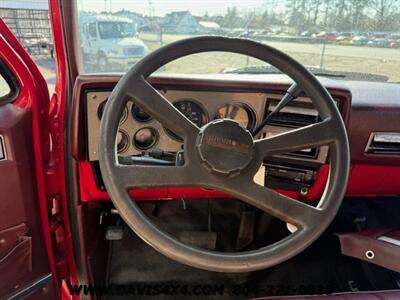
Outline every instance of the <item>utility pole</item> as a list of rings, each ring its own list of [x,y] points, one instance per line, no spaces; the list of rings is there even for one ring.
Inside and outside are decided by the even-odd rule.
[[[107,0],[104,0],[104,9],[105,13],[111,13],[112,9],[112,5],[111,1],[113,0],[109,0],[109,4],[107,8]]]
[[[321,55],[320,63],[319,68],[321,69],[323,68],[324,60],[326,46],[327,38],[325,38],[323,42],[323,45]]]
[[[153,29],[153,25],[152,14],[152,1],[150,0],[148,0],[148,4],[149,14],[150,25],[151,29]]]
[[[250,35],[249,29],[250,25],[254,19],[255,17],[255,10],[252,15],[249,18],[245,26],[245,31],[247,35]],[[249,64],[250,58],[249,56],[246,56],[246,66],[250,65]]]

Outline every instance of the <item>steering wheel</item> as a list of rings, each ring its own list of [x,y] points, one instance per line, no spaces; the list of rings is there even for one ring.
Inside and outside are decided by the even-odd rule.
[[[138,62],[119,80],[107,102],[100,125],[99,158],[101,171],[106,188],[115,206],[119,211],[121,216],[134,232],[157,251],[181,263],[206,270],[224,272],[247,272],[270,267],[289,259],[303,250],[322,234],[335,216],[344,196],[349,170],[349,149],[347,136],[344,124],[339,112],[331,96],[318,80],[297,61],[280,51],[264,44],[245,39],[203,36],[181,40],[167,45],[156,50]],[[310,98],[320,117],[320,122],[271,137],[254,140],[251,133],[234,121],[226,119],[213,121],[199,128],[187,118],[145,80],[148,76],[167,63],[184,56],[211,51],[221,51],[242,54],[256,58],[274,66],[294,80]],[[177,239],[160,230],[148,219],[128,193],[128,189],[171,187],[200,187],[222,191],[297,227],[296,231],[278,242],[256,250],[241,252],[220,252],[202,249],[184,244]],[[290,152],[326,144],[330,146],[330,170],[327,185],[318,205],[314,207],[292,199],[255,183],[253,178],[267,156]],[[184,138],[184,162],[183,166],[123,165],[118,162],[115,142],[120,117],[128,101],[132,101],[167,128]]]

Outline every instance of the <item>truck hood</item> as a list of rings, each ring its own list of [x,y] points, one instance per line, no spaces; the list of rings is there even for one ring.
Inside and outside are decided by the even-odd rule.
[[[145,47],[144,43],[140,39],[133,37],[127,37],[123,38],[109,39],[107,41],[111,44],[120,46],[124,47],[125,46],[141,46]]]

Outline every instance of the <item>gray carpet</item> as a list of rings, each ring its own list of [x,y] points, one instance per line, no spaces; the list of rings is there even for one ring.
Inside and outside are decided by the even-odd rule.
[[[232,294],[233,287],[238,284],[250,287],[264,287],[273,286],[284,285],[295,289],[304,286],[312,287],[319,286],[330,287],[332,292],[343,292],[350,291],[349,285],[352,281],[359,290],[385,289],[396,288],[395,282],[400,275],[372,265],[372,274],[378,281],[372,285],[370,280],[366,277],[360,261],[340,255],[340,246],[334,232],[347,231],[356,231],[352,226],[352,220],[361,215],[366,215],[372,226],[394,224],[384,224],[385,220],[399,220],[388,215],[396,208],[397,213],[399,207],[400,199],[375,202],[371,201],[353,200],[345,202],[331,227],[311,246],[302,253],[288,261],[272,268],[247,274],[228,274],[204,271],[183,265],[167,258],[154,250],[144,242],[125,225],[124,230],[124,236],[122,240],[113,242],[109,276],[111,284],[119,284],[126,285],[139,283],[168,285],[172,283],[187,284],[192,287],[194,284],[213,285],[217,284],[226,286],[224,296],[159,296],[112,296],[108,299],[237,299],[252,298],[263,295],[236,296]],[[208,201],[198,201],[184,202],[178,201],[162,202],[158,207],[147,203],[142,208],[158,226],[168,233],[177,236],[183,230],[197,231],[201,230],[206,231],[208,226]],[[240,213],[245,207],[241,202],[229,200],[212,201],[211,209],[212,213],[212,230],[218,232],[217,249],[221,251],[234,251],[240,218]],[[265,215],[259,213],[257,220],[256,242],[251,246],[257,248],[268,242],[276,240],[285,235],[285,226]],[[283,290],[282,294],[296,294],[295,290]],[[379,219],[375,216],[379,211]],[[382,210],[384,206],[386,213]]]
[[[110,283],[126,285],[140,283],[148,283],[165,285],[176,283],[183,285],[223,285],[229,288],[237,284],[244,284],[250,274],[229,274],[205,271],[190,267],[176,262],[160,254],[144,242],[125,225],[124,230],[124,236],[122,240],[113,242],[112,251],[112,262],[110,272]],[[162,202],[154,211],[156,218],[150,214],[154,206],[148,205],[142,208],[159,227],[170,234],[178,237],[181,231],[207,231],[208,225],[208,201],[194,201],[185,203],[185,210],[183,202],[179,201]],[[217,232],[217,246],[219,250],[232,251],[236,242],[236,237],[239,225],[240,210],[244,208],[242,203],[233,201],[223,200],[211,203],[212,218],[211,223],[212,230]],[[228,293],[223,297],[219,295],[214,297],[196,296],[192,295],[189,299],[232,299],[232,294]],[[174,295],[166,299],[185,299],[188,297]],[[166,297],[155,296],[156,299],[162,299]],[[150,300],[153,297],[145,297]]]

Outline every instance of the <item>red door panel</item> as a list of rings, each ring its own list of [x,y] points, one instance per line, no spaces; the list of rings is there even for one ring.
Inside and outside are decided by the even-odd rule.
[[[0,241],[0,298],[20,298],[55,299],[59,298],[58,281],[53,253],[53,243],[51,239],[48,208],[51,207],[47,200],[44,182],[43,166],[49,158],[50,148],[49,133],[46,126],[49,100],[48,92],[43,78],[38,75],[36,67],[5,25],[0,19],[0,58],[3,77],[6,76],[14,78],[15,94],[0,98],[0,132],[3,155],[0,159]]]

